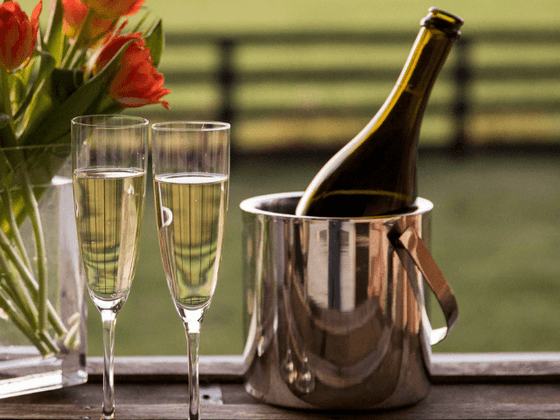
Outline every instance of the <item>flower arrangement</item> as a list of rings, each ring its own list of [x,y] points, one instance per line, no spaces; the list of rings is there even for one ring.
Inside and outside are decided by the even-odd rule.
[[[127,108],[155,104],[170,107],[162,98],[171,91],[163,87],[164,77],[157,70],[163,48],[163,34],[161,20],[147,26],[148,15],[138,16],[145,0],[50,0],[48,24],[44,32],[40,30],[39,19],[43,9],[42,0],[35,6],[29,18],[16,1],[0,2],[0,317],[12,321],[44,356],[59,351],[59,342],[72,346],[73,330],[62,325],[46,294],[44,238],[37,204],[43,191],[31,187],[54,175],[64,160],[32,155],[26,152],[7,153],[12,148],[70,143],[70,120],[77,115],[118,113]],[[29,258],[21,240],[20,227],[25,219],[31,221],[36,252],[35,258]],[[136,14],[139,22],[130,29],[129,18]],[[41,170],[35,170],[37,160],[41,160]]]

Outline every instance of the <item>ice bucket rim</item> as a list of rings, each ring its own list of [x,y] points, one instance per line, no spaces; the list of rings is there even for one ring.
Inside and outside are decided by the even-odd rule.
[[[280,201],[284,201],[292,199],[298,199],[302,197],[304,193],[302,190],[297,192],[292,192],[276,193],[256,196],[243,200],[240,204],[240,209],[245,212],[260,215],[264,215],[272,217],[277,217],[300,220],[335,221],[345,221],[343,222],[353,221],[360,222],[372,220],[389,220],[402,218],[404,216],[412,216],[422,214],[429,212],[433,209],[433,204],[430,200],[420,197],[417,198],[410,212],[389,215],[370,217],[330,217],[308,216],[296,216],[295,214],[283,213],[262,209],[263,205],[269,205]]]

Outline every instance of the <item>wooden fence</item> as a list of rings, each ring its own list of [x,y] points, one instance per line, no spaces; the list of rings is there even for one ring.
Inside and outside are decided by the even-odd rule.
[[[358,100],[354,103],[345,94],[342,101],[290,101],[260,100],[271,85],[279,92],[294,86],[319,86],[327,92],[348,83],[364,87],[364,92],[373,84],[393,85],[415,37],[415,32],[311,32],[221,35],[208,33],[167,33],[162,71],[165,75],[166,87],[181,93],[171,94],[172,111],[165,111],[155,106],[141,112],[153,120],[178,119],[217,119],[231,122],[234,129],[233,146],[237,152],[273,149],[335,149],[348,140],[373,116],[390,90],[366,100]],[[501,146],[505,149],[560,151],[560,31],[536,30],[478,32],[464,34],[457,43],[436,84],[442,86],[441,99],[430,99],[425,119],[433,118],[441,123],[431,141],[425,140],[423,125],[421,146],[463,154],[470,150]],[[305,57],[321,49],[332,55],[350,48],[358,48],[357,55],[369,55],[364,62],[332,65],[333,61],[306,63]],[[320,142],[332,130],[328,124],[321,133],[321,125],[332,118],[340,126],[348,125],[348,130],[336,130],[335,140]],[[398,60],[374,60],[379,48],[399,51]],[[197,52],[203,50],[208,58],[205,65],[193,65]],[[185,102],[180,96],[188,96],[190,91],[198,91],[198,97]],[[291,56],[291,50],[298,50],[303,63]],[[252,89],[254,96],[242,95],[243,89]],[[289,122],[275,129],[273,125],[283,120]],[[254,59],[245,59],[252,48]],[[267,57],[272,57],[271,63],[267,66]],[[306,130],[300,128],[310,123]]]

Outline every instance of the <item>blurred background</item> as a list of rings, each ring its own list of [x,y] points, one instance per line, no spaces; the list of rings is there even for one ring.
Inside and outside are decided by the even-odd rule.
[[[172,110],[154,106],[128,111],[154,121],[177,119],[227,120],[233,124],[230,199],[224,254],[216,294],[201,331],[201,354],[240,354],[243,348],[242,306],[241,221],[239,202],[255,195],[302,190],[333,153],[355,135],[377,111],[395,83],[429,6],[437,6],[465,18],[462,39],[454,48],[434,88],[422,127],[418,165],[420,195],[433,201],[432,252],[454,290],[459,303],[460,319],[451,335],[433,350],[448,352],[560,351],[560,2],[553,0],[468,0],[376,0],[328,0],[226,1],[146,0],[146,9],[163,19],[167,42],[160,67],[172,92],[167,98]],[[137,273],[129,299],[117,322],[116,355],[186,354],[184,330],[169,296],[158,251],[153,196],[149,190]],[[101,325],[97,311],[89,302],[89,355],[102,355]],[[442,324],[441,317],[434,312],[434,324]],[[20,2],[33,5],[34,0]]]

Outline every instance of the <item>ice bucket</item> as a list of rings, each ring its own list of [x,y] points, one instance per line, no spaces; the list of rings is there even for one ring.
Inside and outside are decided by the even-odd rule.
[[[325,409],[380,409],[400,407],[418,402],[427,396],[430,386],[429,380],[431,345],[443,339],[457,320],[458,310],[453,292],[429,253],[430,213],[434,204],[420,197],[409,212],[388,217],[366,218],[327,218],[294,216],[301,192],[255,196],[242,202],[245,315],[245,387],[250,394],[267,403],[294,408]],[[447,326],[432,330],[425,309],[425,283],[433,290],[446,318]]]

